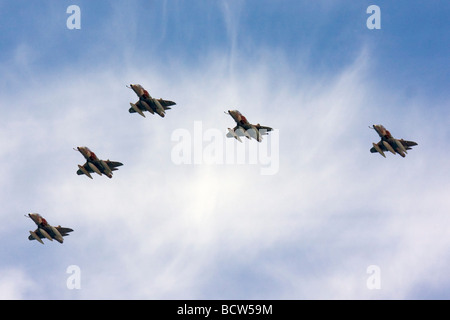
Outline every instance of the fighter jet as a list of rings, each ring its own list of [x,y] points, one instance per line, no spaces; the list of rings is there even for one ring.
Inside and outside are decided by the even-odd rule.
[[[130,103],[131,108],[129,110],[130,113],[137,113],[144,117],[145,117],[143,111],[147,111],[152,114],[156,113],[162,117],[165,117],[165,110],[171,109],[170,106],[177,104],[172,101],[152,98],[148,92],[139,84],[130,84],[130,88],[138,95],[139,99],[136,103]]]
[[[74,230],[72,229],[59,226],[55,227],[48,224],[48,222],[40,215],[36,213],[29,213],[28,216],[30,218],[35,222],[38,227],[35,231],[29,231],[30,233],[29,240],[36,240],[42,244],[45,244],[41,239],[46,238],[52,242],[54,238],[56,240],[60,243],[63,243],[63,237],[70,235],[68,234]]]
[[[370,150],[371,153],[379,153],[386,158],[384,152],[389,151],[394,154],[399,153],[402,157],[406,157],[407,150],[410,150],[412,146],[416,146],[417,144],[416,142],[403,140],[404,139],[396,139],[392,137],[391,133],[387,130],[381,125],[373,125],[373,127],[368,127],[375,130],[381,138],[381,141],[376,144],[373,142],[373,146]]]
[[[78,176],[83,174],[87,176],[92,179],[93,179],[90,173],[94,172],[101,176],[103,174],[112,179],[112,171],[118,170],[116,167],[122,166],[122,163],[108,160],[104,161],[99,159],[88,147],[76,147],[78,148],[73,150],[77,151],[78,150],[85,158],[88,161],[82,166],[78,165],[79,169],[77,172]]]
[[[271,128],[266,126],[262,126],[259,124],[254,125],[248,122],[248,120],[237,110],[227,110],[229,111],[224,113],[228,114],[235,120],[237,125],[232,129],[228,128],[228,132],[226,136],[230,138],[230,137],[234,137],[236,139],[241,142],[240,136],[244,136],[249,139],[253,138],[260,142],[262,141],[262,135],[267,135],[269,131],[274,130]]]

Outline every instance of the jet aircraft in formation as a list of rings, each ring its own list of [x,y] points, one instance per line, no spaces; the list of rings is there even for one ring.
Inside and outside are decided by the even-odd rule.
[[[406,157],[407,150],[410,150],[412,146],[416,146],[417,144],[416,142],[403,140],[404,139],[395,139],[388,130],[386,130],[384,126],[380,125],[374,125],[370,128],[375,130],[382,139],[377,144],[373,143],[373,147],[370,150],[371,153],[376,153],[376,152],[380,153],[384,157],[386,157],[384,153],[385,151],[389,151],[394,154],[399,153],[402,157]]]
[[[171,100],[158,99],[152,98],[148,92],[141,85],[137,84],[130,84],[130,88],[136,93],[139,99],[136,103],[130,103],[131,108],[129,110],[130,113],[137,113],[144,117],[145,117],[143,111],[147,111],[152,114],[156,113],[162,117],[165,117],[165,111],[171,109],[170,106],[177,104]]]
[[[273,130],[271,127],[263,126],[259,124],[254,125],[254,124],[249,123],[247,119],[237,110],[228,110],[228,114],[234,119],[237,125],[233,129],[229,128],[228,129],[227,137],[231,138],[232,136],[236,139],[241,142],[240,136],[244,136],[249,139],[253,138],[260,142],[262,141],[262,135],[266,135]]]
[[[83,174],[87,176],[92,179],[91,173],[95,172],[99,175],[105,174],[107,177],[112,178],[112,171],[118,170],[117,167],[124,165],[119,162],[107,160],[101,160],[87,147],[76,147],[78,148],[73,150],[78,151],[86,158],[86,163],[82,166],[78,165],[79,169],[77,172],[78,176]]]
[[[129,113],[138,113],[145,118],[143,111],[147,111],[153,114],[156,113],[162,117],[165,117],[165,111],[169,109],[176,102],[160,99],[154,99],[149,94],[140,84],[131,84],[130,87],[139,97],[139,101],[134,104],[130,103],[131,107]],[[107,160],[101,160],[87,147],[77,147],[74,151],[79,151],[87,161],[83,166],[79,165],[78,175],[85,175],[93,180],[91,173],[95,172],[100,175],[105,174],[107,177],[112,178],[112,172],[118,170],[117,167],[124,165],[119,162]],[[249,139],[253,138],[260,142],[262,141],[262,136],[273,130],[271,127],[251,124],[238,110],[228,110],[228,113],[237,124],[233,129],[228,128],[227,138],[233,137],[242,143],[240,137],[244,136]],[[378,133],[381,139],[377,144],[373,143],[373,146],[370,150],[371,153],[379,152],[385,158],[384,152],[389,151],[394,154],[398,153],[403,157],[412,146],[417,146],[416,142],[393,138],[390,132],[381,125],[373,125],[372,129]],[[63,237],[69,235],[73,230],[69,228],[50,226],[42,216],[36,213],[31,213],[27,215],[37,224],[38,228],[34,231],[30,231],[29,240],[36,240],[43,244],[42,238],[46,238],[51,241],[54,239],[63,244]]]
[[[34,221],[38,227],[35,231],[29,231],[30,233],[29,240],[36,240],[42,244],[45,244],[41,239],[46,238],[52,242],[54,238],[56,240],[60,243],[63,243],[63,237],[68,236],[70,232],[73,232],[73,229],[63,227],[59,226],[55,227],[50,225],[42,216],[36,213],[28,213],[28,217]]]

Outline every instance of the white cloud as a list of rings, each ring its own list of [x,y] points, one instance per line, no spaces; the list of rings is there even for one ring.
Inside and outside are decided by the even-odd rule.
[[[372,101],[366,99],[368,92],[383,95],[382,87],[372,87],[367,53],[363,50],[360,57],[340,74],[296,85],[298,77],[277,55],[266,52],[253,59],[238,58],[231,73],[226,55],[212,55],[201,68],[145,64],[143,69],[94,70],[88,74],[66,69],[64,73],[47,75],[27,88],[27,95],[6,95],[1,100],[21,107],[9,110],[2,123],[2,134],[13,138],[0,140],[0,159],[5,177],[0,186],[1,190],[15,190],[0,200],[9,203],[9,211],[0,213],[3,221],[11,221],[11,210],[21,211],[28,203],[31,211],[38,210],[52,223],[74,228],[74,232],[61,247],[58,243],[46,243],[48,262],[60,260],[52,266],[60,277],[42,276],[35,283],[51,279],[66,298],[102,298],[272,298],[397,298],[421,296],[413,291],[424,282],[436,284],[443,275],[449,243],[446,234],[449,185],[445,176],[430,172],[429,161],[446,173],[445,161],[428,152],[435,135],[431,130],[408,132],[410,128],[425,127],[421,121],[425,108],[420,106],[416,115],[401,115],[410,125],[401,125],[406,139],[421,140],[405,159],[390,155],[385,159],[368,151],[378,137],[367,127],[380,112]],[[175,165],[171,160],[171,132],[180,128],[192,130],[194,121],[201,120],[204,128],[226,129],[234,124],[231,118],[222,113],[233,105],[251,120],[280,129],[280,171],[274,176],[262,176],[257,165]],[[124,86],[132,82],[141,82],[153,95],[178,102],[164,119],[147,113],[147,119],[128,112],[128,102],[136,100],[135,94]],[[99,157],[124,162],[111,180],[95,175],[93,180],[75,174],[78,164],[83,164],[83,157],[70,149],[78,145],[88,145]],[[2,285],[11,297],[23,298],[31,276],[23,270]],[[81,290],[75,293],[64,287],[64,270],[70,263],[81,267]],[[382,290],[370,292],[366,286],[366,267],[373,264],[379,265],[382,272]],[[17,239],[26,239],[27,234],[19,223],[13,222]],[[435,131],[445,130],[445,123],[434,123]],[[33,252],[38,243],[30,242],[25,251]],[[51,256],[51,250],[65,253],[56,257]],[[447,155],[445,148],[439,148],[438,155]]]
[[[0,274],[0,300],[16,300],[25,298],[28,291],[34,289],[35,283],[29,276],[25,271],[17,269],[9,268],[2,268]]]

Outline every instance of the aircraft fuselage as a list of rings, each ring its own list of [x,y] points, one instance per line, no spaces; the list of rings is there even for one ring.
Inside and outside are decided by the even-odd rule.
[[[390,141],[388,140],[394,139],[389,131],[382,125],[373,125],[373,129],[378,133],[381,139],[385,141]]]
[[[245,129],[246,130],[254,128],[254,126],[248,122],[248,120],[237,110],[228,110],[229,115],[232,117],[237,124],[239,126]]]
[[[77,149],[84,157],[88,162],[92,162],[99,161],[98,157],[96,156],[94,152],[93,152],[87,147],[77,147]]]
[[[43,227],[48,226],[48,224],[46,220],[40,215],[36,213],[29,213],[28,215],[35,223],[38,227]]]

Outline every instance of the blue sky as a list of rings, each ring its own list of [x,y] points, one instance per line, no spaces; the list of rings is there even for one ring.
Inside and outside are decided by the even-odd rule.
[[[0,299],[449,299],[450,286],[447,274],[450,246],[448,209],[449,175],[449,4],[445,1],[257,1],[0,1],[0,164],[1,238],[6,245],[0,249]],[[176,132],[188,132],[207,151],[206,131],[225,133],[234,121],[222,111],[237,108],[251,121],[279,129],[263,141],[277,147],[278,170],[272,175],[261,175],[263,163],[225,164],[175,164],[172,153],[177,144],[173,138]],[[145,119],[126,110],[137,97],[124,85],[140,82],[152,95],[178,102],[164,119],[149,114]],[[84,159],[71,148],[87,144],[100,157],[125,163],[111,180],[95,175],[93,180],[74,174]],[[388,154],[386,159],[368,151],[379,136],[367,127],[381,122],[395,136],[419,143],[405,158]],[[39,211],[50,223],[75,229],[63,244],[47,242],[44,246],[26,239],[35,226],[22,215]],[[367,29],[367,7],[374,4],[381,8],[381,30]],[[66,26],[70,4],[81,8],[81,30],[69,30]],[[81,289],[67,289],[67,268],[73,264],[81,269]],[[381,289],[369,290],[367,267],[375,265],[381,270]],[[202,123],[203,137],[195,136],[196,123]],[[247,151],[252,150],[251,140],[243,142]],[[237,147],[237,142],[227,141],[224,146]]]

